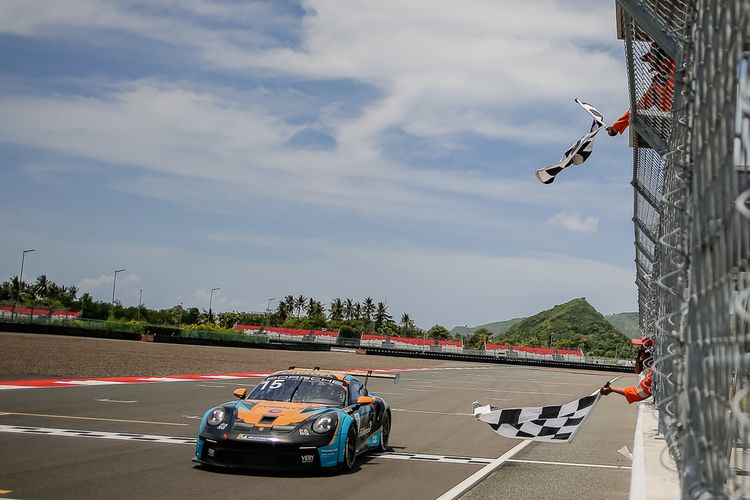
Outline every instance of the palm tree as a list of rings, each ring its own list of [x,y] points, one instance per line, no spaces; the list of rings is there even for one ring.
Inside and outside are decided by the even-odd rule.
[[[295,298],[291,295],[287,295],[284,299],[283,301],[285,309],[287,313],[287,315],[292,315],[296,307],[296,302]]]
[[[78,289],[76,285],[70,285],[67,290],[67,293],[69,298],[71,302],[76,300],[76,297],[79,290]]]
[[[293,311],[289,307],[287,301],[278,302],[276,310],[274,314],[280,323],[283,323],[287,318]]]
[[[344,304],[344,313],[345,317],[349,320],[353,319],[354,311],[354,307],[353,302],[351,299],[347,298]]]
[[[363,319],[367,322],[365,323],[370,323],[372,319],[372,316],[375,311],[375,304],[373,299],[369,296],[364,299],[362,309]]]
[[[407,333],[414,329],[414,325],[413,321],[408,313],[403,313],[401,319],[401,324],[405,333]]]
[[[354,304],[354,312],[353,310],[354,319],[359,320],[361,317],[361,306],[359,302],[358,302]]]
[[[340,298],[336,298],[331,302],[329,311],[330,311],[329,319],[333,320],[341,320],[343,317],[343,303]]]
[[[297,317],[299,318],[301,315],[302,310],[305,306],[307,299],[302,295],[301,295],[296,299],[295,303],[295,307],[297,311]]]
[[[49,295],[50,282],[44,274],[37,277],[36,282],[33,288],[36,295],[41,298],[47,298]]]
[[[392,320],[392,317],[388,314],[387,307],[383,302],[378,302],[376,309],[374,318],[375,324],[375,328],[376,332],[380,331],[383,325]]]
[[[306,307],[305,305],[306,312],[308,316],[312,316],[313,313],[316,307],[316,302],[317,302],[314,298],[310,297],[307,302]]]
[[[325,317],[325,312],[323,306],[321,302],[316,300],[313,300],[309,307],[308,314],[311,317]]]

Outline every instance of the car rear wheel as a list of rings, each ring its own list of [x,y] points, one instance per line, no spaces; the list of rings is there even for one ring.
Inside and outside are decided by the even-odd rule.
[[[345,444],[345,450],[343,466],[344,470],[349,470],[353,469],[355,464],[356,458],[356,432],[354,428],[350,426],[347,436]]]
[[[382,424],[381,429],[381,435],[380,442],[378,447],[378,451],[383,452],[388,451],[389,445],[389,441],[391,426],[391,422],[390,413],[385,413]]]

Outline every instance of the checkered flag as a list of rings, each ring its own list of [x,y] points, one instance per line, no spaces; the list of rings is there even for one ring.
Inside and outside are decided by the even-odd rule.
[[[540,407],[532,407],[508,409],[501,409],[488,405],[481,405],[475,401],[474,414],[476,419],[487,423],[499,434],[505,437],[550,442],[571,442],[598,401],[599,390],[590,395],[566,404]]]
[[[575,100],[593,119],[590,131],[582,137],[562,155],[562,158],[556,163],[542,169],[535,171],[536,176],[543,184],[551,184],[555,179],[556,175],[566,168],[572,165],[579,165],[585,162],[592,153],[595,136],[601,129],[606,127],[603,116],[595,107],[588,103],[575,99]]]

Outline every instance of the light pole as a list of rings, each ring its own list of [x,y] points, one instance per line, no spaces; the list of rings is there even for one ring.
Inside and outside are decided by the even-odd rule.
[[[221,289],[218,287],[216,288],[212,288],[210,291],[209,311],[208,313],[209,315],[209,321],[211,321],[213,320],[212,311],[212,300],[213,292]]]
[[[112,296],[111,313],[112,319],[114,319],[115,297],[116,286],[116,282],[117,274],[126,270],[124,269],[118,269],[120,270],[115,270],[113,280],[113,291]]]
[[[180,302],[180,313],[179,322],[178,326],[182,327],[181,326],[183,314],[183,302]]]
[[[266,312],[266,326],[271,326],[269,325],[270,319],[270,302],[276,300],[276,298],[268,298]]]
[[[139,292],[139,302],[137,314],[137,321],[140,321],[140,316],[142,304],[142,301],[143,289],[140,289]]]
[[[19,277],[18,284],[18,288],[17,292],[16,303],[14,307],[14,315],[15,313],[15,309],[17,308],[20,301],[20,295],[23,281],[22,281],[24,265],[25,257],[26,254],[35,251],[35,249],[22,250],[22,259]]]

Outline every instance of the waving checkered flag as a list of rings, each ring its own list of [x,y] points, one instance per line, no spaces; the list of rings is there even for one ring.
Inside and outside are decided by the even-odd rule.
[[[571,442],[597,402],[599,397],[598,389],[595,393],[564,405],[507,409],[501,409],[488,405],[480,405],[475,402],[474,415],[476,419],[487,423],[499,434],[505,437],[550,442]]]
[[[543,184],[551,184],[555,179],[556,175],[566,168],[572,165],[579,165],[586,161],[593,151],[593,145],[595,137],[600,130],[606,127],[602,115],[595,107],[588,103],[575,99],[575,102],[579,104],[586,112],[592,116],[593,120],[590,131],[580,139],[564,153],[560,161],[554,164],[534,172],[536,176]]]

